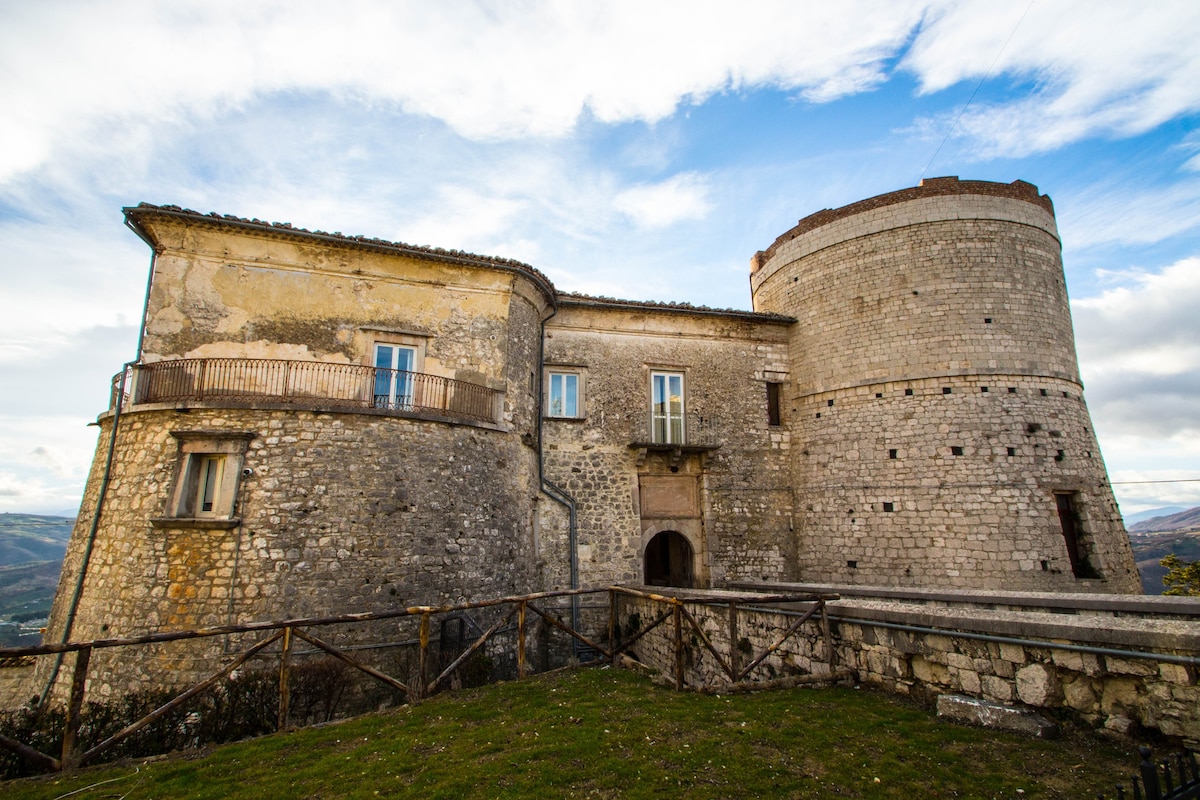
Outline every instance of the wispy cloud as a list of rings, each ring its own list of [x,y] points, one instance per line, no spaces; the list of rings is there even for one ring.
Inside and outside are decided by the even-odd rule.
[[[1126,183],[1110,182],[1079,187],[1056,198],[1059,228],[1062,233],[1065,247],[1074,251],[1114,245],[1142,245],[1156,243],[1185,232],[1200,230],[1200,179],[1190,178],[1168,185],[1155,185],[1144,189],[1132,188]]]
[[[1087,137],[1099,135],[1129,136],[1148,131],[1168,120],[1200,110],[1200,51],[1194,45],[1194,33],[1200,23],[1200,6],[1188,0],[1156,3],[1151,11],[1117,0],[1065,0],[1028,4],[977,2],[939,2],[934,5],[901,66],[915,74],[923,93],[938,92],[962,81],[977,82],[989,72],[993,80],[1011,79],[1031,87],[1011,101],[986,103],[969,109],[959,123],[958,135],[973,139],[977,158],[1016,157],[1052,150]],[[935,127],[949,130],[949,122]]]
[[[702,219],[712,207],[708,199],[709,186],[705,177],[694,173],[684,173],[655,184],[644,184],[631,187],[618,193],[614,199],[615,208],[643,228],[662,228],[682,220]]]

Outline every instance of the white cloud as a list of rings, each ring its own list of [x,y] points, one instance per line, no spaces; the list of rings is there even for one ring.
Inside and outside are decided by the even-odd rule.
[[[1150,130],[1166,121],[1200,109],[1200,50],[1193,45],[1200,30],[1200,4],[1186,0],[1162,1],[1148,8],[1118,0],[1055,0],[1027,5],[976,0],[969,2],[939,2],[935,4],[901,65],[916,75],[923,93],[938,92],[962,81],[976,83],[992,68],[991,79],[1006,77],[1033,85],[1017,102],[973,105],[960,120],[958,135],[975,139],[975,157],[1019,156],[1048,151],[1077,140],[1096,135],[1130,136]],[[935,129],[949,130],[952,113]]]
[[[708,199],[709,187],[706,177],[693,173],[683,173],[656,184],[643,184],[621,191],[614,199],[614,207],[641,227],[650,228],[662,228],[683,220],[702,219],[712,208]]]
[[[0,510],[36,513],[74,513],[79,505],[88,467],[96,445],[97,429],[87,425],[88,420],[70,416],[40,416],[20,417],[0,414]]]
[[[46,162],[57,148],[81,145],[103,129],[128,138],[143,135],[147,126],[191,124],[275,92],[325,92],[368,103],[380,103],[441,120],[467,138],[561,136],[573,128],[585,108],[600,122],[663,119],[684,102],[697,102],[716,92],[766,86],[798,90],[811,99],[825,100],[871,88],[886,79],[885,62],[902,45],[921,15],[921,2],[821,4],[800,9],[785,0],[744,2],[733,15],[723,3],[547,2],[514,5],[353,2],[339,4],[335,13],[323,2],[179,2],[155,4],[116,1],[5,5],[0,31],[0,73],[23,77],[1,83],[0,180]]]
[[[115,207],[104,225],[82,227],[64,225],[62,219],[36,224],[23,220],[0,224],[0,241],[4,241],[4,291],[0,293],[0,363],[45,358],[47,348],[68,349],[80,331],[98,326],[135,324],[141,317],[150,250],[121,226],[119,212]]]
[[[1200,304],[1200,258],[1187,258],[1165,268],[1160,272],[1137,275],[1131,285],[1110,289],[1098,297],[1073,301],[1072,310],[1077,336],[1080,365],[1096,427],[1113,435],[1135,435],[1159,438],[1200,437],[1200,407],[1195,398],[1200,395],[1200,317],[1194,311]]]

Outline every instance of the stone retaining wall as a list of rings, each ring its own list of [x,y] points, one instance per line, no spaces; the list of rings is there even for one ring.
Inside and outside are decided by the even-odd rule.
[[[845,599],[829,603],[834,650],[833,667],[852,669],[858,681],[931,702],[940,694],[953,693],[1035,708],[1122,733],[1144,729],[1182,738],[1193,746],[1200,743],[1200,602],[1179,599],[1174,615],[1165,613],[1167,602],[1157,615],[1133,611],[1072,614],[983,608],[964,603],[935,607],[902,600]],[[786,609],[754,608],[752,594],[708,592],[739,603],[735,657],[744,665],[777,639],[805,606]],[[786,676],[830,671],[818,622],[814,619],[757,668],[750,678],[761,681]],[[691,687],[719,687],[729,682],[716,660],[686,623],[683,628],[685,680]],[[670,619],[634,645],[638,659],[670,675],[674,665],[673,627]],[[722,655],[730,652],[729,604],[696,603],[686,606]],[[625,635],[652,622],[668,606],[623,596],[618,614]],[[1171,663],[1172,656],[1189,663]],[[1152,656],[1121,655],[1119,651]]]

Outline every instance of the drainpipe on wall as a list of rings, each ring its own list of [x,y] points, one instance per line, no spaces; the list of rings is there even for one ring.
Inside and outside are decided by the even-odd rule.
[[[566,491],[545,478],[544,471],[543,412],[545,364],[544,366],[545,332],[546,323],[559,312],[555,303],[552,313],[541,321],[539,344],[536,408],[537,433],[538,473],[542,492],[552,499],[567,508],[569,517],[569,574],[570,590],[579,589],[577,525],[577,511],[575,501]],[[579,595],[572,595],[570,599],[571,605],[571,626],[576,631],[579,627]],[[572,639],[577,653],[579,645],[578,640]]]
[[[124,398],[124,394],[127,378],[137,361],[123,364],[119,385],[117,391],[111,430],[107,450],[105,466],[92,519],[81,562],[67,610],[60,642],[64,644],[69,642],[96,538],[111,475],[115,446]],[[57,678],[64,658],[64,653],[58,653],[49,678],[38,702],[39,708],[44,708]]]
[[[116,441],[122,412],[127,381],[134,367],[141,361],[150,297],[158,250],[152,241],[126,218],[125,225],[151,247],[151,260],[137,342],[135,359],[122,365],[121,376],[115,398],[113,417],[105,464],[97,499],[78,573],[67,610],[60,643],[69,642],[87,574],[110,481]],[[38,709],[44,709],[62,666],[64,654],[59,652],[56,657],[50,676],[38,700]]]

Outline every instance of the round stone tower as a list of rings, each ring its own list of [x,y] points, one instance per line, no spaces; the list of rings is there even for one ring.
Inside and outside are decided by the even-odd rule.
[[[1055,591],[1141,592],[1136,568],[1083,399],[1053,206],[1033,185],[940,179],[809,216],[754,257],[750,268],[754,309],[796,316],[790,343],[792,374],[783,394],[792,443],[798,567],[802,580],[883,585]]]

